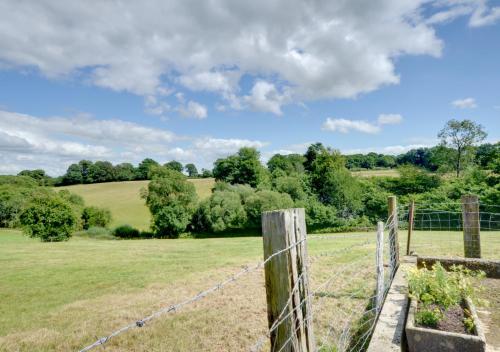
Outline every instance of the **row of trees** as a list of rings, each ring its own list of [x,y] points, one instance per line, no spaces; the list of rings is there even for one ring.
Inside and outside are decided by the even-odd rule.
[[[55,181],[55,185],[63,185],[95,183],[118,181],[145,180],[149,178],[149,174],[152,168],[161,165],[156,161],[147,157],[136,167],[130,163],[122,163],[114,165],[107,161],[98,161],[94,162],[87,160],[83,160],[76,164],[70,165],[65,175]],[[170,169],[180,172],[185,172],[190,177],[212,177],[211,171],[203,169],[200,174],[195,165],[190,162],[184,166],[179,162],[174,160],[163,165]]]

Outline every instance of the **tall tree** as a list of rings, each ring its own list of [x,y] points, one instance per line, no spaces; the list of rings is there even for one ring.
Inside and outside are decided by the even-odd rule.
[[[137,177],[136,178],[140,180],[144,180],[148,179],[148,175],[150,171],[153,166],[158,166],[159,164],[155,160],[148,158],[146,158],[139,164],[137,170],[136,168],[137,173]]]
[[[166,167],[171,169],[175,171],[182,172],[184,167],[183,166],[181,163],[175,160],[173,160],[163,165]]]
[[[188,174],[189,177],[198,177],[198,171],[196,167],[193,163],[189,163],[185,165],[185,169]]]
[[[439,132],[438,136],[441,140],[441,146],[452,148],[453,167],[456,173],[456,176],[459,177],[461,171],[473,157],[473,146],[486,138],[487,134],[481,125],[469,120],[463,120],[461,121],[453,119],[448,121],[443,129]]]

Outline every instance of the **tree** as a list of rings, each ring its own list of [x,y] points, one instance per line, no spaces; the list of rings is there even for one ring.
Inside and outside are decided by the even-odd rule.
[[[115,179],[118,181],[127,181],[132,180],[136,177],[135,176],[136,171],[133,165],[129,163],[123,163],[116,165],[114,168]]]
[[[254,148],[243,147],[235,154],[223,159],[218,159],[214,164],[213,174],[216,180],[221,180],[233,184],[247,184],[253,187],[257,187],[259,184],[267,182],[269,178],[267,170],[262,165],[260,162],[260,153]]]
[[[328,149],[324,147],[322,143],[316,143],[309,146],[304,156],[306,159],[304,163],[304,166],[307,171],[311,171],[313,162],[314,162],[318,155],[327,150]]]
[[[474,144],[481,142],[486,138],[487,134],[481,125],[469,120],[463,120],[461,121],[453,119],[448,121],[443,129],[439,132],[438,136],[441,140],[441,145],[453,148],[454,152],[453,159],[454,168],[456,172],[456,176],[459,177],[462,170],[471,159],[471,154]]]
[[[187,172],[189,177],[197,177],[199,176],[198,171],[196,167],[193,163],[189,163],[185,165],[185,169]]]
[[[339,211],[341,216],[352,216],[362,207],[361,200],[361,190],[358,182],[345,167],[345,161],[338,151],[331,151],[323,148],[316,156],[311,166],[311,186],[317,195],[319,200],[326,205],[332,205]]]
[[[93,181],[91,173],[91,169],[93,164],[92,161],[86,160],[81,160],[78,164],[82,177],[82,182],[85,183],[93,183]]]
[[[189,182],[183,174],[165,167],[156,167],[151,170],[150,174],[152,178],[148,186],[147,193],[143,195],[152,215],[152,228],[155,233],[161,237],[165,237],[172,238],[176,237],[186,229],[196,208],[197,196],[193,183]]]
[[[303,155],[297,154],[291,154],[287,155],[275,154],[269,160],[267,164],[268,168],[271,173],[275,172],[277,170],[282,170],[286,175],[290,175],[296,173],[304,173],[304,163],[306,159]]]
[[[226,190],[224,191],[217,191],[213,193],[209,199],[201,203],[197,211],[195,222],[196,226],[199,230],[218,232],[230,229],[241,228],[245,226],[247,219],[246,213],[239,194],[236,192]]]
[[[136,179],[143,180],[147,180],[149,177],[149,173],[152,167],[160,165],[155,160],[148,158],[146,158],[139,164],[137,170],[136,168],[137,176],[136,174]]]
[[[83,229],[87,230],[91,227],[101,227],[106,228],[111,221],[111,213],[108,209],[91,206],[83,208],[81,217],[82,221]]]
[[[18,173],[19,176],[27,176],[32,178],[37,181],[40,186],[46,186],[53,185],[53,179],[49,176],[47,175],[43,169],[37,169],[33,170],[24,170]]]
[[[183,166],[180,162],[173,160],[163,165],[166,167],[176,171],[181,172],[183,171]]]
[[[213,175],[212,171],[204,168],[202,168],[201,173],[201,177],[204,178],[212,178],[213,176]]]
[[[88,171],[88,175],[89,183],[95,183],[110,182],[115,180],[114,167],[110,162],[106,161],[98,161],[93,164],[91,164]]]
[[[261,216],[262,212],[267,211],[290,208],[294,205],[293,201],[289,195],[267,190],[259,191],[249,196],[246,200],[245,205],[245,209],[250,227],[259,228],[261,225]]]
[[[25,233],[31,237],[36,237],[45,242],[55,242],[69,239],[76,223],[76,219],[72,209],[64,200],[56,196],[44,196],[35,196],[20,215],[20,222],[24,229]]]
[[[79,184],[83,183],[83,179],[81,169],[79,165],[77,164],[71,164],[68,168],[66,173],[63,177],[62,183],[66,185]]]
[[[477,147],[476,152],[475,159],[477,163],[481,168],[486,169],[491,169],[496,162],[500,159],[500,141],[495,144],[486,143]]]

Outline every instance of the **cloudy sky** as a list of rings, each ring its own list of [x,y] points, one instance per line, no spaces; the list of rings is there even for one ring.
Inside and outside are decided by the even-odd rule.
[[[308,143],[319,141],[348,153],[375,151],[398,154],[413,147],[433,145],[438,131],[449,118],[470,118],[484,125],[491,141],[500,140],[500,1],[472,0],[327,0],[323,1],[267,0],[241,1],[226,0],[128,1],[36,1],[2,0],[0,4],[0,173],[14,173],[26,168],[43,168],[53,175],[62,174],[70,163],[82,159],[138,162],[148,156],[162,162],[174,159],[184,162],[194,162],[200,167],[211,167],[213,160],[245,146],[258,147],[265,158],[275,153],[303,152]]]

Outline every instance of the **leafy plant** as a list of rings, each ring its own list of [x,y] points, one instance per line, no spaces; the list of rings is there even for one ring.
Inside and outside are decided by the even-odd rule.
[[[446,271],[442,264],[438,262],[430,270],[426,268],[411,270],[408,274],[409,289],[410,297],[418,301],[421,305],[416,317],[416,322],[425,326],[435,327],[443,317],[446,310],[453,306],[460,305],[467,297],[475,301],[479,288],[472,282],[476,278],[481,278],[485,276],[484,272],[480,271],[472,271],[460,265],[451,267],[450,271]]]

